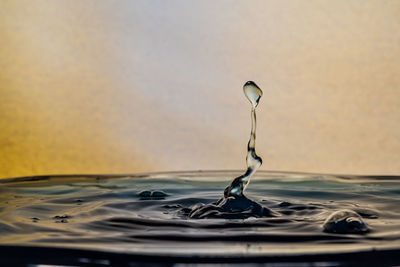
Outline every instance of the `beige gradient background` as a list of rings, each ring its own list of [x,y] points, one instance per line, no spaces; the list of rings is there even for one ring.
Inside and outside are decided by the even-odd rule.
[[[264,159],[263,170],[276,170],[363,174],[400,174],[400,1],[263,1],[181,1],[0,1],[0,178],[44,174],[107,173],[213,169],[243,169],[250,128],[250,105],[243,95],[242,86],[247,80],[254,80],[265,92],[258,109],[257,152]]]

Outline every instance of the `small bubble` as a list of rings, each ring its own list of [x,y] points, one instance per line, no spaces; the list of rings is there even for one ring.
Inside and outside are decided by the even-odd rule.
[[[170,205],[167,204],[162,206],[165,208],[170,209],[177,209],[182,207],[182,206],[178,204]]]
[[[66,223],[70,222],[67,220],[73,217],[72,216],[66,215],[61,215],[63,216],[56,215],[58,216],[54,216],[53,218],[55,221],[55,223]]]
[[[359,214],[354,211],[350,210],[340,210],[331,214],[325,221],[323,225],[324,232],[335,233],[339,233],[343,234],[350,233],[356,234],[365,233],[369,231],[369,229],[366,223]]]
[[[40,221],[40,219],[36,217],[32,217],[34,218],[31,218],[32,222],[36,222],[35,223],[39,221]]]
[[[162,199],[169,195],[162,191],[150,191],[146,190],[139,193],[138,196],[142,199]]]
[[[151,197],[158,198],[166,197],[167,195],[167,194],[161,191],[153,191],[151,195]]]
[[[282,202],[278,205],[281,207],[287,207],[293,205],[289,202],[283,201],[285,202]]]
[[[152,192],[150,191],[142,191],[137,195],[140,197],[147,198],[145,197],[150,197]]]

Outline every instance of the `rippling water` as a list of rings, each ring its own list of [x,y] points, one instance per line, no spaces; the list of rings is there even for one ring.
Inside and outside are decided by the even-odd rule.
[[[227,219],[194,219],[189,217],[190,210],[200,203],[209,204],[220,199],[227,184],[241,172],[232,171],[206,172],[191,172],[161,173],[131,176],[70,176],[34,177],[6,180],[0,183],[0,262],[46,263],[96,265],[113,265],[114,261],[133,262],[139,261],[178,262],[334,262],[338,263],[363,261],[367,263],[378,261],[383,265],[400,264],[400,177],[390,176],[342,176],[294,173],[260,172],[256,174],[247,190],[247,197],[270,209],[275,216],[258,218],[249,216]],[[333,212],[344,209],[353,210],[361,216],[369,227],[369,232],[360,234],[325,233],[322,224]]]

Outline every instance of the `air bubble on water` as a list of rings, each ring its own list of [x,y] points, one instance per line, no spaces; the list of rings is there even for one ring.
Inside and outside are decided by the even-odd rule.
[[[34,217],[30,219],[33,220],[31,221],[35,223],[40,221],[40,218]]]
[[[142,191],[137,195],[140,197],[144,198],[151,197],[152,192],[150,191]]]
[[[369,231],[368,225],[366,223],[360,215],[354,211],[345,209],[347,210],[340,210],[333,213],[326,219],[323,225],[324,232],[335,233],[339,233],[343,234],[352,233],[356,234],[365,233]]]
[[[73,217],[69,215],[60,215],[62,216],[56,215],[58,216],[54,216],[53,218],[55,221],[55,223],[66,223],[70,222],[67,220]]]
[[[285,202],[281,202],[279,205],[279,207],[287,207],[293,205],[289,202],[283,201]]]
[[[142,200],[151,199],[162,199],[169,195],[162,191],[154,191],[144,190],[146,191],[141,191],[138,195]]]

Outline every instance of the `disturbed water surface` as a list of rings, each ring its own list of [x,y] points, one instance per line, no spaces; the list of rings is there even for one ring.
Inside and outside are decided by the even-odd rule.
[[[163,173],[135,176],[81,176],[41,177],[3,181],[0,185],[0,243],[3,247],[16,246],[67,248],[147,255],[175,256],[224,257],[279,256],[290,257],[298,255],[338,254],[361,251],[400,251],[400,177],[365,177],[266,172],[256,173],[245,196],[270,209],[274,216],[260,217],[251,215],[234,218],[190,218],[190,211],[200,203],[209,204],[219,200],[226,186],[232,178],[238,176],[240,172],[221,171],[217,172],[193,172]],[[325,232],[322,225],[331,214],[340,210],[351,210],[360,215],[369,227],[369,231],[361,234],[346,234]]]

